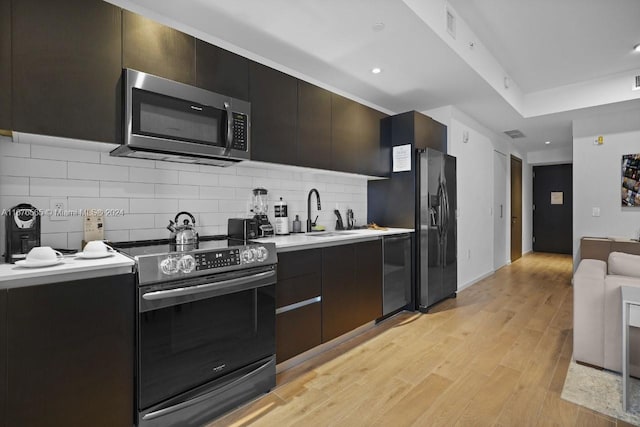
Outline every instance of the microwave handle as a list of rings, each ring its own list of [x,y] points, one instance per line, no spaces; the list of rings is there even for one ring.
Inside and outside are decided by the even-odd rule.
[[[224,108],[226,112],[226,142],[225,146],[227,155],[230,150],[233,137],[232,124],[232,113],[230,108],[230,104],[228,102],[224,102]]]

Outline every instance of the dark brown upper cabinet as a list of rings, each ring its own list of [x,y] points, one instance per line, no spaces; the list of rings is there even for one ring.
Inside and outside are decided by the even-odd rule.
[[[388,176],[390,171],[389,153],[381,151],[380,136],[380,119],[385,118],[385,114],[354,101],[336,94],[332,94],[332,139],[331,143],[332,169],[347,172],[376,176]]]
[[[194,86],[196,82],[195,49],[195,38],[176,30],[158,23],[152,20],[125,10],[123,14],[123,68],[130,68]]]
[[[12,2],[12,83],[13,129],[17,131],[107,142],[119,142],[121,138],[120,102],[121,98],[121,9],[100,0],[18,0]]]
[[[0,130],[12,130],[11,109],[11,0],[0,0]]]
[[[406,114],[412,114],[414,122],[414,136],[416,148],[423,148],[421,149],[431,148],[447,154],[447,127],[444,125],[423,114],[414,111]]]
[[[331,169],[331,120],[332,116],[331,105],[331,92],[306,82],[298,80],[298,122],[297,133],[298,155],[297,165],[323,169]]]
[[[298,94],[297,87],[297,80],[293,77],[252,61],[249,68],[249,81],[251,108],[251,159],[261,161],[293,165],[297,164],[297,143],[296,139]]]
[[[349,172],[356,172],[359,168],[358,148],[359,136],[361,123],[360,104],[354,101],[336,94],[332,94],[331,98],[332,110],[331,135],[331,169],[338,171]]]
[[[196,44],[196,86],[224,95],[247,101],[249,100],[249,60],[226,50],[197,39]]]

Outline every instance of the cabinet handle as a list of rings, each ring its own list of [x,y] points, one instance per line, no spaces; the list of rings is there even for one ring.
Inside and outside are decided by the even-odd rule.
[[[321,300],[321,296],[318,296],[313,298],[302,301],[296,303],[281,307],[276,309],[276,315],[280,314],[300,308],[309,305],[320,302]]]

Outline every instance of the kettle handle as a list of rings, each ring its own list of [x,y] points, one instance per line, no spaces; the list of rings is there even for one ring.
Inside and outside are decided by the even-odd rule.
[[[174,219],[175,223],[178,224],[178,219],[181,215],[185,215],[189,216],[191,220],[193,225],[195,225],[196,222],[194,216],[190,213],[186,211],[182,211],[182,212],[177,213]]]

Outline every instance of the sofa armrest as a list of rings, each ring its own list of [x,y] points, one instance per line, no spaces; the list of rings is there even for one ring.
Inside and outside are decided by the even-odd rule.
[[[640,255],[635,255],[627,253],[617,252],[613,252],[609,254],[608,263],[608,272],[612,275],[627,276],[629,277],[640,278]]]
[[[605,262],[599,260],[583,259],[580,263],[573,277],[574,297],[574,360],[602,367],[604,363],[604,314],[605,292],[605,279],[607,271],[607,266]]]

